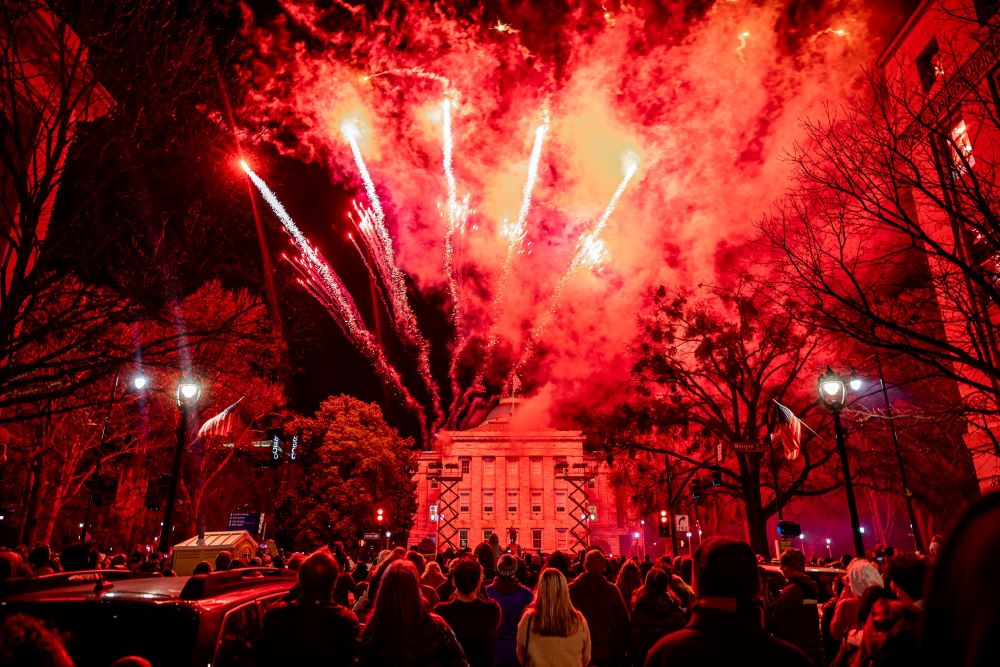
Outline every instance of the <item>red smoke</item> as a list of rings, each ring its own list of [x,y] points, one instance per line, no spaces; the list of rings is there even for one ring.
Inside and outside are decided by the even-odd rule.
[[[422,290],[446,291],[443,263],[446,185],[442,170],[441,103],[447,89],[453,97],[454,169],[460,201],[466,194],[475,213],[455,245],[467,334],[474,337],[460,368],[468,378],[492,319],[490,306],[507,243],[498,235],[503,220],[517,217],[535,128],[547,114],[550,123],[522,254],[517,258],[496,329],[502,339],[488,376],[497,391],[569,262],[578,236],[597,220],[622,177],[622,154],[633,150],[640,158],[639,168],[602,235],[610,257],[602,270],[576,273],[527,373],[524,388],[543,391],[546,401],[593,401],[627,377],[637,312],[650,285],[694,285],[715,280],[719,244],[733,247],[749,236],[762,211],[785,191],[788,168],[780,154],[801,137],[800,119],[823,112],[823,102],[843,100],[872,55],[865,3],[859,1],[834,4],[728,1],[679,4],[583,3],[571,12],[550,8],[556,3],[518,3],[517,13],[507,13],[501,4],[462,14],[425,3],[387,3],[377,15],[338,0],[326,11],[306,0],[284,3],[284,15],[268,20],[247,16],[244,72],[248,91],[239,114],[246,130],[290,154],[328,164],[332,179],[356,184],[360,201],[368,203],[339,125],[350,116],[358,121],[364,156],[384,205],[401,267]]]

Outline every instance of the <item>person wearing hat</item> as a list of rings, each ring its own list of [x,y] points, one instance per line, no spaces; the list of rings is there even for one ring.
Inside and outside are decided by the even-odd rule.
[[[501,610],[501,622],[494,641],[494,666],[499,667],[515,667],[519,664],[516,655],[516,643],[518,626],[525,609],[533,600],[532,591],[517,581],[518,560],[507,553],[498,560],[496,567],[496,575],[492,583],[486,587],[486,595],[498,604]]]
[[[595,548],[587,552],[583,559],[584,571],[569,584],[569,593],[573,606],[583,614],[589,628],[591,643],[591,664],[603,667],[624,665],[629,637],[629,612],[619,589],[606,578],[607,560],[601,551]]]
[[[706,540],[695,553],[692,571],[696,600],[691,618],[683,629],[667,635],[655,644],[646,657],[645,667],[702,667],[706,665],[767,665],[771,667],[807,667],[813,664],[800,649],[767,633],[763,628],[759,603],[760,581],[756,556],[748,543],[726,537],[713,537]]]
[[[818,585],[806,573],[806,560],[802,551],[790,547],[780,555],[779,562],[781,571],[788,583],[780,591],[768,610],[767,617],[767,626],[774,636],[801,648],[817,666],[823,664],[823,644],[819,629],[820,625],[818,605]]]

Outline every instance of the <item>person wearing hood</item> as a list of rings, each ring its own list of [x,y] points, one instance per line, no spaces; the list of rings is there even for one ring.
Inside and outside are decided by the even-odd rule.
[[[818,586],[806,573],[806,560],[803,552],[797,549],[789,548],[782,553],[779,559],[780,569],[786,580],[787,584],[778,594],[768,610],[767,617],[767,626],[774,636],[784,640],[802,649],[816,665],[823,665],[823,646],[821,637],[818,604]]]
[[[516,653],[517,628],[525,609],[534,600],[531,590],[521,584],[516,578],[518,567],[517,559],[508,554],[501,557],[496,566],[496,575],[492,583],[486,586],[486,595],[501,607],[501,620],[494,643],[494,666],[499,667],[514,667],[518,664]]]
[[[884,582],[876,566],[865,559],[856,558],[851,560],[847,568],[846,585],[836,605],[830,629],[832,637],[839,641],[843,641],[852,630],[856,630],[859,623],[859,611],[862,597],[867,590],[872,587],[884,588]]]
[[[800,649],[767,633],[762,626],[759,600],[760,582],[756,555],[748,543],[725,537],[713,537],[706,540],[696,551],[693,561],[693,583],[697,598],[691,618],[685,627],[660,639],[647,655],[645,667],[701,667],[705,665],[767,665],[771,667],[808,667],[813,664]]]
[[[649,650],[660,638],[684,626],[684,615],[677,601],[668,591],[671,574],[661,567],[654,567],[647,573],[644,585],[636,591],[632,611],[632,639],[630,649],[633,664],[638,666],[642,665]]]

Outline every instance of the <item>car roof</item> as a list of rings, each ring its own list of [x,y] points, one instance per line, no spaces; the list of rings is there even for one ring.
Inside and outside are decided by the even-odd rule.
[[[203,575],[175,577],[161,577],[103,578],[99,572],[82,573],[58,579],[43,578],[16,581],[6,590],[0,587],[0,602],[44,602],[98,600],[115,600],[154,604],[180,604],[208,609],[229,606],[260,596],[288,591],[295,583],[294,573],[273,570],[265,574],[257,570],[249,569],[245,572],[239,570]]]

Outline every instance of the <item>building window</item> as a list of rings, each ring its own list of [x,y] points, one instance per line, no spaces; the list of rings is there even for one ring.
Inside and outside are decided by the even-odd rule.
[[[531,529],[532,544],[532,548],[536,550],[541,550],[542,546],[542,529],[536,528]]]
[[[921,82],[924,91],[929,91],[939,79],[944,77],[945,71],[937,40],[933,37],[930,42],[925,48],[916,61],[918,72]]]
[[[494,490],[483,490],[483,513],[494,513],[494,502],[495,494]]]
[[[557,550],[563,550],[567,549],[568,545],[568,528],[557,528],[556,531],[556,546],[555,544]]]
[[[469,457],[461,457],[460,460],[460,471],[462,475],[466,475],[470,474],[471,461]]]
[[[489,542],[491,536],[493,535],[494,531],[493,529],[484,529],[483,532],[483,542]]]
[[[431,479],[430,482],[430,488],[432,489],[436,489],[440,486],[437,479]]]
[[[495,457],[483,457],[483,474],[486,476],[491,476],[495,475]]]
[[[516,479],[518,472],[518,457],[511,457],[507,459],[507,475],[508,479]]]
[[[951,152],[953,167],[953,171],[957,176],[965,173],[967,169],[975,166],[975,160],[973,156],[973,149],[967,126],[964,120],[959,117],[953,124],[950,131],[949,143]]]
[[[555,513],[566,513],[566,506],[567,490],[555,490]]]
[[[516,514],[518,511],[518,490],[507,490],[507,512],[509,513]]]
[[[568,462],[566,456],[554,456],[554,470],[556,475],[564,475],[568,474]]]
[[[470,510],[470,498],[471,494],[470,490],[459,490],[459,509],[460,513],[468,513]]]
[[[530,457],[530,474],[535,478],[541,477],[542,473],[542,457]]]
[[[466,529],[459,529],[459,548],[465,548],[469,546],[468,541],[469,531]]]
[[[531,492],[531,513],[542,513],[542,490],[533,489]]]

